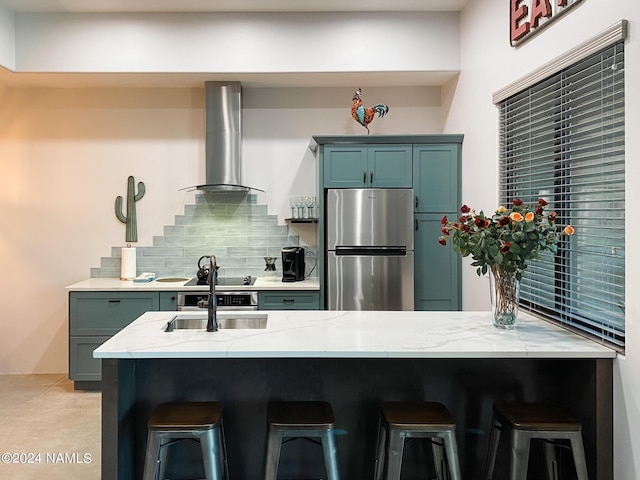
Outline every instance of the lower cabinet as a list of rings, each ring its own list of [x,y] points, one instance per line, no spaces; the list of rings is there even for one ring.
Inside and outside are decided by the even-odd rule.
[[[69,336],[69,378],[77,382],[92,382],[101,380],[101,360],[93,358],[93,351],[111,337],[108,336]]]
[[[93,350],[145,312],[150,311],[157,311],[161,309],[175,310],[176,293],[152,291],[144,292],[83,292],[69,292],[69,378],[77,382],[76,387],[82,386],[82,382],[97,382],[101,380],[101,361],[93,358]]]
[[[258,306],[259,310],[320,310],[320,295],[318,291],[260,291],[258,294]]]
[[[414,287],[414,307],[416,311],[456,311],[461,310],[461,290],[460,286],[461,264],[460,255],[454,251],[451,245],[443,246],[439,244],[438,240],[441,235],[441,224],[442,214],[415,214],[414,267],[415,274]],[[457,214],[453,212],[448,216],[454,218]]]

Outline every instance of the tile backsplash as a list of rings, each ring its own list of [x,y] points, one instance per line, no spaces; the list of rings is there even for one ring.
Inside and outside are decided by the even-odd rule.
[[[268,214],[266,204],[257,204],[257,194],[226,193],[197,193],[194,204],[185,205],[184,215],[176,215],[174,225],[165,226],[163,235],[154,237],[152,246],[136,246],[136,273],[153,272],[160,277],[181,277],[190,278],[196,276],[198,260],[204,255],[215,255],[220,268],[219,275],[225,277],[263,276],[265,268],[264,256],[277,257],[276,270],[281,273],[281,247],[299,245],[299,236],[291,234],[287,225],[279,225],[277,216]],[[120,246],[112,248],[111,257],[101,257],[101,267],[91,269],[90,276],[94,278],[120,278]],[[306,253],[306,265],[307,275],[315,276],[316,246],[304,246]]]

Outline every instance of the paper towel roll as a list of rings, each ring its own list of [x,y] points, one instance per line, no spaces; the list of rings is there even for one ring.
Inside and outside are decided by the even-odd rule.
[[[133,280],[136,276],[136,247],[123,247],[121,250],[121,280]]]

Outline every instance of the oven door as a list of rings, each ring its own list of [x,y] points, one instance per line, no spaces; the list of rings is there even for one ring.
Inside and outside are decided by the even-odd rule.
[[[258,310],[257,304],[253,306],[223,306],[217,307],[217,312],[226,311],[253,311]],[[196,306],[178,306],[177,309],[179,311],[201,311],[206,312],[208,308],[204,307],[203,308]]]

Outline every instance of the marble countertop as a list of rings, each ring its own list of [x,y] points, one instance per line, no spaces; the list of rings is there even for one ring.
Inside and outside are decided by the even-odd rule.
[[[615,358],[615,351],[523,312],[519,313],[519,325],[514,331],[493,329],[489,312],[290,311],[256,311],[248,314],[268,315],[267,329],[221,330],[214,332],[183,330],[166,333],[164,329],[167,323],[177,312],[147,312],[95,350],[94,358],[140,359],[145,358]],[[201,312],[179,312],[183,315],[203,316]],[[232,315],[238,312],[228,311],[224,315]]]
[[[207,290],[208,285],[184,286],[191,279],[183,279],[174,282],[161,281],[155,280],[151,282],[140,283],[131,281],[123,281],[117,278],[90,278],[65,287],[66,291],[200,291]],[[279,279],[274,281],[268,278],[258,277],[254,285],[248,286],[216,286],[216,291],[253,291],[276,290],[299,291],[319,290],[319,282],[317,277],[307,279],[303,281],[293,282],[283,282]]]

